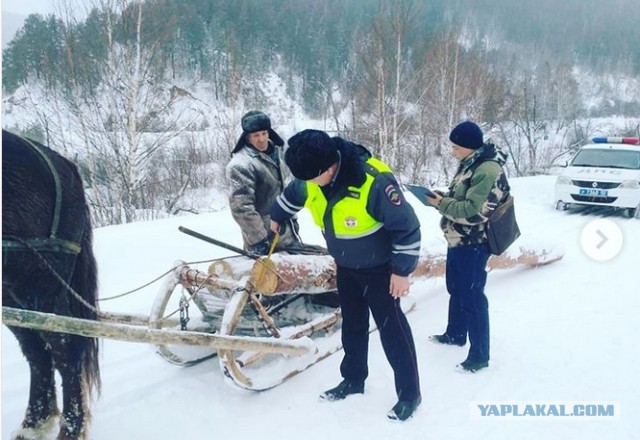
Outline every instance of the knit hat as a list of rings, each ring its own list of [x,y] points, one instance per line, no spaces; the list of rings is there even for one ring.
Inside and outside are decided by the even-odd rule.
[[[285,161],[292,173],[297,179],[304,180],[310,180],[315,178],[324,172],[332,165],[338,161],[338,149],[333,139],[327,133],[317,130],[307,129],[292,136],[288,141],[289,146],[285,154]]]
[[[245,114],[241,119],[241,125],[243,132],[238,141],[231,154],[233,154],[240,150],[246,143],[245,137],[248,134],[259,131],[268,131],[270,140],[277,146],[283,146],[284,142],[280,136],[271,128],[271,122],[269,117],[261,111],[254,110]]]
[[[451,142],[462,147],[470,149],[479,149],[483,144],[483,133],[478,125],[470,121],[466,121],[457,125],[451,132],[449,138]]]

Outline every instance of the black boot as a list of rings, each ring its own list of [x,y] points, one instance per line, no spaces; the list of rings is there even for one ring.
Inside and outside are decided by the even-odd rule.
[[[337,386],[324,392],[324,393],[320,395],[320,399],[329,401],[333,401],[345,399],[348,395],[355,394],[364,394],[364,384],[352,382],[345,379]]]
[[[420,404],[421,402],[421,398],[419,395],[416,399],[408,401],[398,401],[395,406],[391,409],[387,415],[388,418],[392,420],[404,421],[411,417]]]
[[[488,367],[488,361],[474,361],[466,360],[464,361],[458,365],[458,369],[459,368],[466,372],[474,373],[479,370]]]
[[[455,339],[445,333],[441,335],[433,335],[428,337],[428,339],[435,343],[450,345],[463,346],[466,344],[466,340]]]

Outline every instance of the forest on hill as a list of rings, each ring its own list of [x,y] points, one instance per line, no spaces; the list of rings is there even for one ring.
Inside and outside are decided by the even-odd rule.
[[[593,118],[611,116],[631,118],[619,135],[637,135],[640,100],[640,11],[633,0],[568,0],[564,2],[484,0],[88,0],[82,20],[60,0],[60,15],[31,15],[3,52],[3,115],[6,127],[28,134],[74,156],[80,161],[102,224],[134,220],[141,211],[173,213],[187,189],[206,186],[212,167],[185,167],[184,158],[203,164],[228,159],[228,146],[238,138],[238,119],[245,110],[260,107],[278,116],[276,123],[314,119],[321,127],[369,146],[398,172],[414,181],[443,182],[451,171],[447,135],[452,125],[463,119],[477,120],[511,155],[510,172],[518,176],[539,173],[563,158],[594,133]]]

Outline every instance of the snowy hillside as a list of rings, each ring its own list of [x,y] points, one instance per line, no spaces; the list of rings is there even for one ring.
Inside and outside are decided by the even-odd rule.
[[[640,425],[634,412],[640,407],[637,373],[640,357],[636,339],[640,331],[640,298],[637,284],[640,255],[640,222],[615,213],[610,217],[622,230],[625,242],[620,253],[608,263],[592,260],[581,251],[580,238],[584,225],[603,216],[601,211],[560,212],[553,210],[553,176],[541,176],[511,180],[524,241],[555,243],[566,252],[563,260],[538,269],[522,268],[490,272],[487,289],[490,305],[492,353],[490,367],[476,374],[460,374],[454,367],[465,358],[468,347],[437,346],[427,340],[428,335],[444,332],[448,298],[443,279],[415,279],[411,292],[418,306],[409,316],[418,352],[423,402],[415,417],[405,423],[392,423],[384,416],[396,401],[392,375],[375,332],[370,341],[370,373],[365,393],[339,402],[321,402],[317,395],[340,382],[339,365],[343,352],[339,352],[273,390],[257,393],[231,388],[223,379],[216,358],[189,368],[176,367],[155,354],[151,346],[105,340],[102,345],[103,393],[93,407],[92,440],[137,439],[240,439],[316,440],[356,438],[413,440],[469,438],[476,440],[538,439],[637,439]],[[231,254],[178,232],[179,224],[238,246],[242,244],[239,230],[227,209],[215,213],[101,228],[94,232],[99,266],[101,297],[109,297],[137,287],[166,272],[176,260],[194,261]],[[28,394],[28,368],[11,333],[2,328],[2,440],[8,440],[22,418]],[[471,411],[476,404],[550,404],[561,402],[616,405],[615,417],[526,417],[507,419],[496,417],[474,418]],[[103,310],[148,314],[162,283],[157,282],[138,293],[100,304]],[[444,243],[437,225],[439,217],[435,210],[414,204],[421,219],[424,251],[444,251]],[[307,242],[322,244],[322,237],[306,215],[301,220],[303,236]]]

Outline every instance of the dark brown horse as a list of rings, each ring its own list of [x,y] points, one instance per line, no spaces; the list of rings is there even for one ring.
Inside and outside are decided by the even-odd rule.
[[[92,230],[81,178],[74,164],[43,145],[2,130],[2,231],[3,235],[2,300],[5,306],[89,319],[96,319],[97,270],[92,248]],[[50,436],[58,428],[58,440],[87,439],[90,419],[89,406],[92,392],[100,393],[100,374],[98,360],[98,339],[13,327],[9,327],[16,337],[29,365],[31,376],[29,401],[21,428],[15,435],[15,439],[40,438]],[[62,381],[62,415],[58,408],[54,371],[59,371]]]

